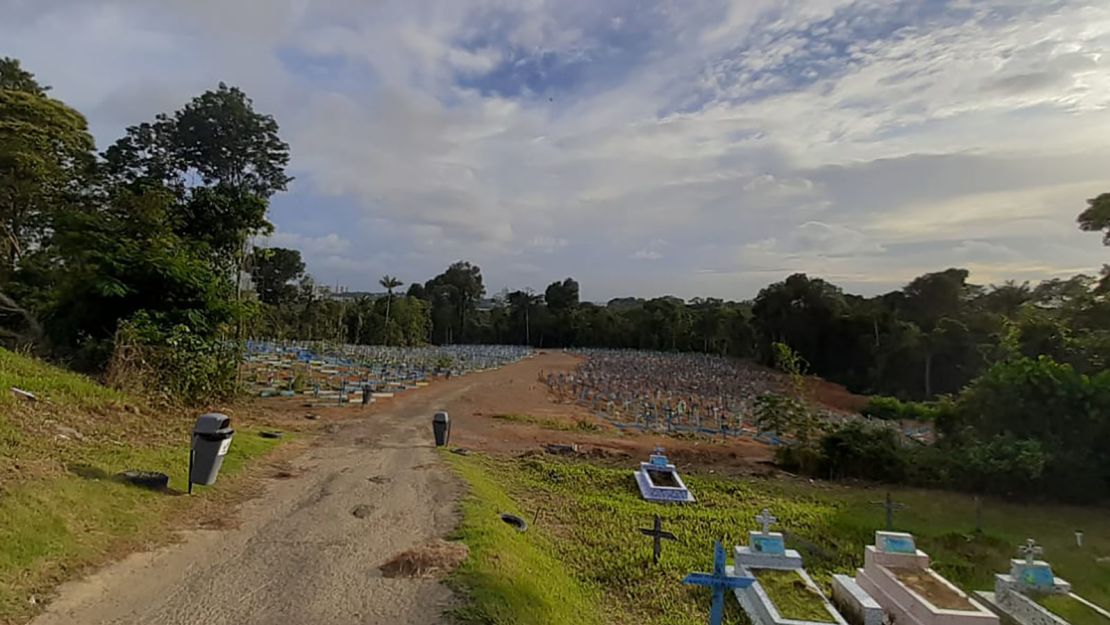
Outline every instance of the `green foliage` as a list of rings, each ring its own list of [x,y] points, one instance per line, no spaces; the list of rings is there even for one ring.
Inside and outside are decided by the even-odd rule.
[[[912,420],[926,422],[934,422],[941,409],[937,403],[923,402],[904,402],[893,397],[879,396],[873,396],[868,399],[866,406],[861,410],[861,414],[867,417],[884,420]]]
[[[293,304],[297,296],[297,289],[292,283],[304,275],[305,266],[299,251],[282,248],[262,248],[254,247],[251,259],[251,276],[260,301],[267,304],[278,305],[288,305]]]
[[[829,622],[831,615],[825,607],[824,602],[818,591],[810,589],[798,573],[792,570],[756,569],[755,575],[761,586],[782,616],[787,619],[804,621]]]
[[[61,102],[45,96],[42,91],[24,83],[31,79],[30,75],[10,77],[11,59],[5,59],[0,102],[0,290],[15,270],[21,258],[43,242],[51,227],[54,215],[62,209],[73,205],[81,182],[86,179],[93,165],[93,142],[83,115]]]
[[[133,400],[116,390],[103,386],[84,376],[55,367],[33,358],[0,348],[0,406],[11,406],[20,402],[7,390],[13,387],[33,393],[41,400],[52,403],[89,409],[101,409],[115,405],[121,405]]]
[[[1088,206],[1078,217],[1079,229],[1086,231],[1103,232],[1103,245],[1110,245],[1110,193],[1103,193],[1096,197],[1087,200]]]
[[[823,436],[820,445],[822,455],[820,475],[831,478],[841,478],[850,477],[897,483],[906,480],[909,457],[900,442],[900,433],[895,429],[858,422],[851,422]]]
[[[521,534],[501,521],[498,515],[508,512],[527,517],[525,511],[508,495],[500,482],[477,465],[457,460],[459,456],[445,456],[470,485],[470,493],[462,503],[462,521],[452,538],[465,542],[471,551],[469,557],[451,579],[451,583],[467,598],[467,605],[455,612],[462,622],[498,625],[586,625],[602,622],[601,593],[587,589],[559,561],[555,542],[535,530]]]
[[[1107,625],[1110,620],[1079,601],[1068,595],[1042,594],[1034,597],[1035,601],[1053,613],[1065,620],[1070,625]]]
[[[157,393],[172,400],[189,404],[198,404],[215,399],[231,398],[237,391],[237,371],[242,355],[237,344],[206,333],[194,331],[189,325],[179,324],[168,326],[143,310],[120,324],[113,359],[109,371],[109,379],[118,386],[148,393]]]

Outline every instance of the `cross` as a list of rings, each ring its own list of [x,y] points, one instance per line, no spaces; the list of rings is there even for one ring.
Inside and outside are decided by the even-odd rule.
[[[772,515],[768,509],[764,508],[760,514],[756,515],[755,520],[762,525],[762,534],[768,534],[771,525],[777,523],[778,519]]]
[[[653,563],[658,564],[661,554],[661,540],[677,540],[673,533],[662,530],[662,522],[659,515],[654,515],[654,521],[653,528],[640,528],[639,530],[642,534],[653,537]]]
[[[1037,556],[1043,554],[1043,548],[1037,545],[1033,538],[1028,538],[1025,545],[1024,545],[1019,548],[1019,552],[1025,557],[1026,564],[1031,565],[1035,564]]]
[[[728,575],[725,568],[726,557],[724,549],[720,541],[716,541],[715,548],[714,567],[712,573],[691,573],[684,578],[683,583],[708,587],[713,591],[712,604],[709,621],[710,625],[721,625],[723,619],[724,601],[724,592],[729,589],[746,588],[750,586],[755,582],[755,578],[732,576]]]
[[[907,507],[906,504],[900,503],[895,503],[892,499],[890,492],[886,492],[885,501],[875,502],[870,502],[874,505],[880,505],[885,509],[886,515],[886,530],[891,531],[894,529],[893,524],[893,515],[895,510],[903,509]]]

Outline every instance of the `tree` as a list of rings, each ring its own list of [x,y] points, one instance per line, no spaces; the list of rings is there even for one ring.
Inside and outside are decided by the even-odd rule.
[[[385,275],[379,280],[379,284],[387,290],[387,298],[385,316],[385,324],[388,332],[390,320],[390,310],[393,299],[394,289],[404,284],[400,280],[393,276]],[[388,339],[385,345],[389,345]]]
[[[459,261],[449,266],[447,270],[425,283],[425,291],[430,297],[433,305],[432,316],[437,335],[440,328],[446,342],[465,342],[467,338],[467,317],[475,308],[478,301],[485,292],[480,268],[465,261]]]
[[[278,306],[292,304],[298,290],[291,284],[304,275],[305,266],[299,251],[282,248],[261,248],[255,247],[252,254],[252,263],[251,276],[260,301],[269,304]]]
[[[20,60],[3,56],[0,60],[0,90],[20,91],[39,96],[45,96],[50,87],[39,84],[32,73],[21,68]]]
[[[1084,231],[1103,232],[1103,244],[1110,246],[1110,193],[1103,193],[1096,197],[1087,200],[1088,206],[1077,218],[1080,229]]]
[[[532,345],[531,336],[531,318],[532,312],[539,304],[542,300],[542,296],[534,293],[528,289],[511,292],[507,295],[507,299],[511,312],[512,316],[522,320],[524,332],[523,344],[528,345]]]
[[[579,283],[572,278],[568,277],[561,282],[556,281],[550,284],[545,291],[544,298],[548,307],[553,311],[566,311],[578,305],[579,301]]]
[[[107,170],[119,180],[128,183],[161,183],[181,192],[193,184],[193,174],[198,175],[205,186],[233,189],[265,199],[284,189],[292,179],[284,173],[289,160],[289,146],[278,136],[278,125],[272,116],[256,113],[252,102],[240,89],[220,83],[215,91],[207,91],[194,99],[172,115],[158,114],[153,122],[129,127],[125,135],[104,153]]]
[[[83,115],[59,101],[47,97],[28,74],[11,76],[18,71],[18,63],[6,58],[0,70],[0,83],[6,87],[0,90],[0,289],[26,251],[40,245],[51,229],[53,217],[62,207],[75,201],[88,180],[94,164],[94,144]]]
[[[759,335],[759,354],[766,363],[774,363],[773,343],[780,342],[791,345],[819,373],[824,374],[832,369],[828,365],[830,353],[823,348],[833,330],[833,321],[846,309],[846,302],[839,288],[819,278],[812,278],[800,273],[789,276],[785,281],[772,284],[760,291],[752,307],[753,320]]]

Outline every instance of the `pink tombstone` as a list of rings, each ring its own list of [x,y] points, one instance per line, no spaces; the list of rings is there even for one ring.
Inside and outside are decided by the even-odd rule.
[[[877,531],[875,545],[866,547],[864,568],[858,570],[855,582],[899,625],[999,625],[999,618],[930,568],[928,554],[916,549],[913,536],[907,533]]]

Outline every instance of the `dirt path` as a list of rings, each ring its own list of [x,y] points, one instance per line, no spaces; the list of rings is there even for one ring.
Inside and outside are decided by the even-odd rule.
[[[321,436],[277,478],[268,480],[263,495],[244,504],[234,515],[242,521],[232,529],[187,531],[180,543],[152,552],[135,554],[80,580],[63,585],[58,597],[32,625],[158,625],[425,624],[444,622],[443,613],[453,602],[451,591],[435,580],[385,578],[378,569],[394,555],[448,533],[456,524],[456,499],[462,487],[441,464],[431,444],[430,415],[446,407],[453,419],[452,444],[507,454],[534,449],[547,442],[571,442],[644,458],[653,445],[663,443],[689,461],[708,461],[712,464],[748,463],[767,455],[766,449],[752,443],[683,441],[657,436],[623,435],[611,430],[581,433],[560,431],[494,419],[495,414],[526,414],[552,419],[590,418],[579,407],[552,403],[538,373],[574,367],[576,358],[562,353],[549,353],[497,370],[439,382],[369,407],[319,409]],[[271,417],[302,425],[306,410],[298,401],[268,403]]]

